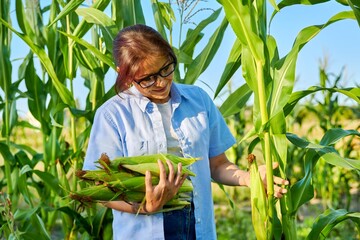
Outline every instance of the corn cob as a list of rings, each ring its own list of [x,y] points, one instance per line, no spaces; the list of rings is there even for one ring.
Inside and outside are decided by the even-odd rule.
[[[255,232],[256,238],[259,240],[263,240],[267,239],[266,223],[267,221],[267,202],[265,190],[258,168],[255,155],[251,154],[248,157],[249,168],[250,174],[250,185],[251,197],[252,219],[253,225]]]
[[[159,176],[159,173],[160,171],[158,163],[141,163],[136,165],[126,164],[120,166],[124,168],[130,170],[134,172],[140,173],[145,175],[146,171],[150,171],[153,176]],[[184,174],[188,174],[190,176],[196,176],[193,172],[189,170],[185,167],[184,168],[183,166],[182,171]],[[165,164],[166,173],[168,174],[169,172],[167,164]],[[173,164],[175,172],[177,171],[177,167]]]
[[[126,189],[130,191],[140,191],[144,192],[145,190],[145,176],[136,176],[138,177],[133,177],[123,181],[119,180],[108,182],[107,185],[115,188],[122,189]],[[185,192],[191,192],[193,189],[192,183],[189,179],[185,179],[184,183],[182,185],[179,189],[178,193]],[[152,177],[152,183],[153,185],[157,185],[160,179],[156,177]]]
[[[182,172],[191,176],[196,175],[185,167],[199,160],[196,158],[184,158],[169,154],[157,154],[145,156],[131,157],[121,157],[110,161],[106,154],[102,154],[98,162],[101,166],[101,169],[84,171],[79,171],[75,174],[81,179],[88,182],[91,185],[76,192],[70,194],[70,198],[83,202],[111,201],[116,200],[122,200],[127,202],[144,204],[145,198],[145,173],[148,169],[152,174],[152,182],[154,186],[159,183],[159,167],[157,162],[159,158],[163,162],[167,172],[169,171],[166,161],[168,159],[172,162],[175,172],[177,171],[177,163],[181,162],[183,166]],[[162,211],[167,211],[179,209],[189,204],[191,199],[189,194],[183,194],[193,190],[192,182],[187,178],[180,188],[177,195],[167,203]]]
[[[129,178],[125,180],[117,180],[109,182],[108,183],[109,186],[112,186],[116,188],[126,189],[130,191],[140,191],[144,192],[145,190],[145,176],[139,176],[135,177]],[[152,177],[152,184],[154,185],[158,184],[159,180],[160,179],[156,177]]]
[[[108,201],[115,200],[121,193],[122,192],[117,192],[112,190],[106,186],[102,184],[98,185],[95,185],[89,186],[80,190],[75,193],[70,193],[70,198],[77,200],[81,202],[89,202],[104,201]]]
[[[135,175],[125,172],[120,172],[116,171],[112,172],[107,172],[103,170],[79,170],[76,172],[76,176],[83,180],[92,181],[96,181],[107,182],[119,180],[125,180],[133,177]]]
[[[187,166],[192,164],[196,161],[200,159],[198,158],[188,158],[177,156],[176,155],[159,153],[159,154],[146,155],[142,156],[130,157],[119,157],[114,159],[110,161],[107,161],[105,156],[100,156],[102,157],[98,160],[104,164],[107,164],[107,168],[114,170],[118,170],[119,166],[126,164],[127,165],[135,165],[143,163],[157,163],[157,160],[161,160],[165,165],[166,163],[167,158],[168,159],[175,164],[182,163],[183,166]]]

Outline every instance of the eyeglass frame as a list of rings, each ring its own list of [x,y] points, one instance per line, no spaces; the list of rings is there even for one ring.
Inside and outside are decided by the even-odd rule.
[[[149,88],[155,84],[159,78],[159,76],[163,78],[170,76],[175,70],[176,68],[177,63],[176,61],[172,61],[172,62],[166,65],[160,69],[159,70],[157,73],[151,74],[136,81],[134,79],[134,82],[144,89]],[[174,67],[172,71],[166,75],[161,75],[161,71],[162,71],[172,65],[173,63],[174,65]],[[150,81],[152,77],[155,77],[156,75],[156,78],[153,83],[147,86],[142,86],[141,83],[145,81]],[[146,79],[150,78],[149,79],[149,80]]]

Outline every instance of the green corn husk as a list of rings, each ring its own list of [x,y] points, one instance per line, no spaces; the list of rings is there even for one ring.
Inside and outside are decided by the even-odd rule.
[[[108,182],[107,185],[115,188],[122,189],[126,189],[130,191],[140,191],[144,192],[145,190],[145,176],[136,176],[138,177],[133,177],[123,181],[119,180]],[[189,179],[185,179],[184,183],[182,185],[179,189],[178,193],[185,192],[189,192],[193,191],[193,186],[190,180]],[[159,177],[152,177],[152,183],[153,185],[157,185],[159,181]]]
[[[134,177],[124,180],[119,180],[108,182],[108,185],[118,188],[126,189],[130,191],[140,191],[144,192],[145,190],[145,176],[136,176],[138,177]],[[154,185],[158,184],[159,180],[157,177],[152,177],[152,184]]]
[[[142,156],[130,157],[119,157],[114,159],[110,161],[107,160],[105,156],[102,155],[98,162],[100,162],[107,164],[107,166],[106,167],[112,170],[118,170],[118,167],[125,164],[128,165],[135,165],[145,163],[157,163],[157,160],[161,160],[165,165],[166,163],[167,158],[168,159],[175,164],[182,163],[183,166],[187,166],[192,164],[196,161],[200,159],[201,158],[191,158],[193,157],[186,158],[171,154],[164,154],[160,153],[158,154],[146,155]]]
[[[70,193],[70,198],[81,202],[88,202],[107,201],[111,201],[117,199],[117,197],[123,192],[113,190],[102,184],[98,185],[95,185],[89,186],[78,191],[73,193]]]
[[[259,240],[266,240],[267,238],[266,221],[267,223],[267,202],[265,189],[259,173],[258,168],[256,161],[255,155],[251,154],[248,157],[250,176],[251,180],[250,181],[251,201],[252,215],[252,219],[253,225],[255,232],[256,238]]]
[[[76,172],[76,176],[83,180],[90,181],[94,181],[109,182],[119,180],[123,181],[133,177],[135,176],[131,173],[114,171],[112,172],[107,172],[103,170],[79,170]]]
[[[159,176],[160,169],[158,163],[143,163],[134,165],[129,164],[125,164],[121,165],[121,167],[132,171],[135,172],[140,173],[145,175],[146,171],[150,171],[153,176]],[[190,176],[196,176],[193,172],[189,170],[185,167],[184,168],[183,166],[182,171],[184,174],[188,174]],[[166,171],[167,175],[169,172],[167,164],[164,164]],[[174,164],[173,164],[175,172],[176,174],[177,170],[177,166]]]
[[[85,203],[122,200],[131,203],[140,203],[141,205],[145,203],[145,174],[148,169],[152,174],[152,184],[157,185],[159,181],[159,173],[158,158],[163,162],[167,172],[169,172],[166,160],[169,159],[173,165],[176,173],[177,165],[180,161],[183,165],[182,172],[194,177],[196,175],[185,167],[199,160],[196,158],[184,158],[169,154],[157,154],[145,156],[116,158],[111,161],[105,153],[97,162],[102,166],[97,170],[77,171],[76,176],[87,182],[89,186],[70,194],[70,198]],[[190,204],[191,199],[190,195],[185,193],[193,191],[193,185],[189,179],[185,179],[176,196],[168,202],[160,212],[169,211],[182,208]]]

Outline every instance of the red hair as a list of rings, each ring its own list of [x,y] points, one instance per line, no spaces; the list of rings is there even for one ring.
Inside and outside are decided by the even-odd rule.
[[[170,56],[175,61],[177,60],[173,50],[169,44],[157,31],[150,27],[142,24],[135,25],[124,28],[119,32],[113,42],[113,56],[117,67],[118,75],[116,80],[115,89],[117,93],[127,90],[130,87],[135,75],[142,66],[154,58]]]

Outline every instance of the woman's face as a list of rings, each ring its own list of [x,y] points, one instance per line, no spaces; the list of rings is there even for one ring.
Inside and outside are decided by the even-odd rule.
[[[175,62],[171,58],[167,57],[154,58],[154,60],[146,64],[138,71],[134,78],[133,83],[139,92],[144,96],[148,98],[155,103],[163,103],[167,102],[170,98],[170,90],[172,82],[173,74],[175,67]]]

